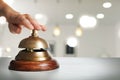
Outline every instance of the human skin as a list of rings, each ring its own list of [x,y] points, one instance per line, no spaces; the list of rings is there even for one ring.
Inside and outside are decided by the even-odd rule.
[[[22,14],[13,9],[2,0],[0,0],[0,16],[2,16],[6,17],[7,23],[8,21],[8,26],[11,33],[13,33],[17,34],[21,33],[22,29],[22,27],[25,27],[31,30],[36,29],[34,30],[39,30],[46,31],[46,27],[40,24],[33,18],[28,14]]]

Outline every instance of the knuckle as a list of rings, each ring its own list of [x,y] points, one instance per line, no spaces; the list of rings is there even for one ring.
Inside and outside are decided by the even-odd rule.
[[[22,15],[18,16],[18,17],[20,21],[24,21],[25,19],[26,18]]]
[[[24,21],[25,20],[25,16],[20,14],[16,16],[15,19],[17,21],[19,22],[17,23]]]
[[[25,17],[30,17],[30,15],[28,14],[24,14]]]

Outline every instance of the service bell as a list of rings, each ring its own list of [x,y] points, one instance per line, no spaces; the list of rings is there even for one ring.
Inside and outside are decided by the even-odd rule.
[[[19,45],[19,48],[23,48],[23,50],[19,51],[19,52],[15,58],[15,60],[12,60],[10,63],[9,68],[10,70],[23,71],[41,71],[52,70],[58,68],[59,66],[56,60],[52,59],[48,50],[49,46],[47,42],[43,39],[38,36],[38,34],[37,30],[32,30],[32,33],[30,37],[29,35],[29,37],[22,40]]]

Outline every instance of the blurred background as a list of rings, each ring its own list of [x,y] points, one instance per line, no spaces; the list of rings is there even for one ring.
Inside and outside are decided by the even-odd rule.
[[[27,13],[29,14],[39,22],[39,23],[47,26],[47,31],[45,32],[39,31],[39,36],[45,39],[49,43],[50,47],[50,51],[53,56],[58,57],[119,57],[120,55],[120,14],[119,6],[120,0],[3,0],[5,1],[13,8],[19,12],[22,13]],[[0,56],[3,57],[13,57],[17,55],[20,49],[18,47],[20,41],[25,38],[30,36],[31,35],[31,31],[25,28],[24,27],[22,33],[18,35],[10,33],[8,29],[8,25],[5,18],[4,17],[0,17]]]

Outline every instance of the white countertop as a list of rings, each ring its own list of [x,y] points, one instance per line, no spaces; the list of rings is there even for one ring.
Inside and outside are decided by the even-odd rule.
[[[118,58],[73,58],[68,57],[64,58],[65,57],[61,57],[59,58],[55,58],[58,62],[60,66],[60,68],[55,70],[47,71],[31,72],[26,72],[14,71],[8,70],[8,68],[9,62],[12,60],[9,58],[0,58],[0,80],[120,80],[120,59]]]

